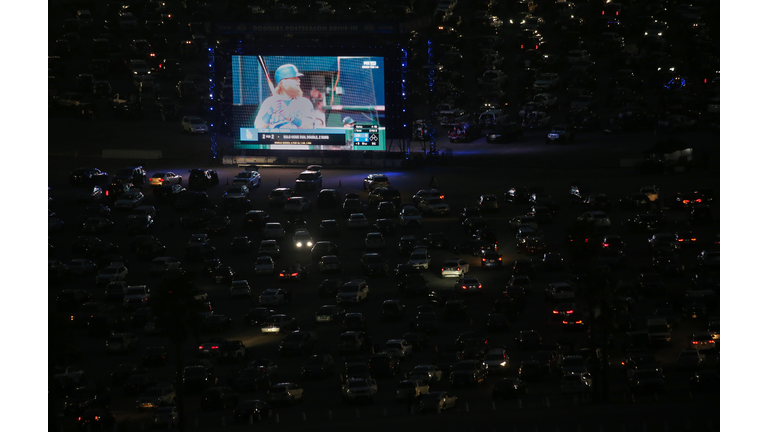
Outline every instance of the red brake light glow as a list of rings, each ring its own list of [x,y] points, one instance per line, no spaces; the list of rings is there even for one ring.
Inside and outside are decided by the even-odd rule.
[[[572,314],[573,312],[573,310],[567,310],[566,313],[568,314]]]

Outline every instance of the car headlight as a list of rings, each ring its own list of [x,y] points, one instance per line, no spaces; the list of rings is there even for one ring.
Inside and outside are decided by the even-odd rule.
[[[301,247],[302,245],[302,243],[301,242],[297,242],[296,245],[297,247]]]

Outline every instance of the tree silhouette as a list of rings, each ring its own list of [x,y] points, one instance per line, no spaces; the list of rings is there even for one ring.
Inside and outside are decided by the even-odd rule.
[[[183,358],[182,349],[183,345],[191,336],[196,339],[199,334],[201,316],[198,312],[202,310],[202,304],[200,300],[196,299],[197,289],[191,276],[182,270],[168,270],[164,276],[160,288],[152,292],[151,305],[154,314],[157,318],[157,323],[162,332],[170,341],[174,348],[175,356],[176,378],[175,383],[177,406],[179,414],[178,430],[184,432],[186,424],[186,416],[183,380]]]

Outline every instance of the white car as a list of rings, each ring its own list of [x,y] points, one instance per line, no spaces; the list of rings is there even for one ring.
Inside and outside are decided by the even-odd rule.
[[[145,196],[141,191],[137,190],[129,190],[118,197],[114,204],[115,209],[134,209],[139,206],[144,202]]]
[[[405,204],[401,207],[401,211],[399,217],[400,225],[403,226],[414,226],[412,225],[420,226],[422,218],[421,214],[415,206],[411,204]]]
[[[87,259],[74,259],[65,264],[70,273],[76,276],[80,276],[84,275],[91,274],[97,271],[97,265],[91,261]]]
[[[374,232],[370,233],[367,233],[365,239],[365,250],[372,250],[383,249],[385,246],[385,240],[383,234],[378,232]]]
[[[289,197],[284,207],[286,213],[302,213],[310,210],[312,205],[310,200],[304,197]]]
[[[427,190],[419,190],[412,198],[413,203],[418,206],[420,202],[426,200],[430,198],[445,198],[437,189],[429,189]]]
[[[291,403],[290,404],[303,401],[303,388],[297,384],[293,383],[281,383],[271,386],[267,392],[267,402],[270,403]]]
[[[279,306],[285,304],[289,301],[289,296],[287,292],[281,289],[271,288],[273,289],[267,289],[263,291],[258,300],[260,306]]]
[[[450,213],[450,207],[445,201],[445,200],[438,197],[423,199],[419,202],[418,209],[426,213],[436,215],[446,215]]]
[[[268,255],[263,255],[257,257],[254,267],[254,270],[257,275],[268,274],[270,275],[275,273],[275,266],[274,261],[272,257]]]
[[[410,358],[413,354],[413,347],[407,340],[403,339],[390,339],[385,343],[383,351],[392,353],[394,357],[401,359],[406,359]]]
[[[425,382],[430,383],[434,383],[442,381],[442,371],[434,365],[418,365],[410,372],[408,374],[409,380],[411,377],[420,379]]]
[[[344,284],[339,290],[336,297],[336,304],[347,303],[360,303],[368,298],[369,288],[366,282],[353,280]]]
[[[139,341],[137,337],[131,333],[114,333],[107,339],[106,346],[107,353],[125,353],[133,351],[138,347]]]
[[[557,97],[551,94],[545,93],[540,93],[533,96],[533,102],[544,107],[550,108],[555,106],[557,102]]]
[[[257,252],[259,256],[268,255],[272,257],[280,257],[280,248],[276,240],[271,239],[269,240],[263,240],[261,241]],[[274,262],[273,267],[274,269]]]
[[[463,278],[465,274],[469,272],[469,263],[463,259],[459,258],[452,258],[454,259],[449,259],[444,262],[441,269],[441,278],[450,277],[456,277]]]
[[[182,184],[182,176],[176,174],[172,172],[159,172],[154,174],[149,178],[149,182],[150,186],[160,186],[168,184]]]
[[[415,268],[424,270],[428,270],[431,263],[431,257],[427,249],[422,248],[418,248],[413,251],[409,257],[408,264],[410,264]]]
[[[363,190],[372,191],[380,187],[390,187],[390,182],[387,176],[382,174],[369,174],[364,180],[363,186]]]
[[[592,225],[598,228],[608,228],[612,225],[610,219],[607,214],[601,211],[589,211],[578,217],[578,221],[588,224]]]
[[[319,261],[319,268],[321,273],[336,272],[341,272],[342,268],[340,259],[335,255],[327,255],[321,257]]]
[[[262,230],[262,233],[266,239],[282,239],[285,235],[285,231],[280,222],[267,222]]]
[[[250,189],[255,187],[259,187],[261,183],[261,179],[260,174],[256,171],[243,171],[238,173],[233,180],[232,185],[237,185],[235,186],[244,185]]]
[[[349,228],[364,228],[368,226],[368,221],[366,217],[363,213],[352,213],[347,220]]]
[[[97,285],[105,285],[110,282],[117,281],[126,281],[128,274],[128,269],[123,265],[110,265],[98,271],[96,278]]]
[[[247,280],[234,280],[230,289],[230,299],[240,298],[244,297],[245,298],[250,298],[251,290]]]
[[[592,384],[592,379],[590,373],[578,372],[573,372],[564,375],[561,380],[561,389],[564,394],[578,394],[587,393],[591,390]]]
[[[496,69],[492,69],[484,72],[482,76],[479,81],[480,84],[484,83],[498,85],[504,85],[507,80],[507,75],[503,71]]]
[[[183,132],[192,133],[208,133],[208,126],[207,122],[203,119],[199,117],[195,116],[184,116],[181,121],[182,129]]]
[[[538,89],[549,90],[559,87],[560,83],[560,79],[558,74],[554,73],[543,73],[537,77],[533,84],[534,89]]]
[[[181,264],[180,261],[173,257],[156,257],[150,264],[149,271],[151,275],[156,276],[161,275],[168,270],[173,269],[179,269]]]

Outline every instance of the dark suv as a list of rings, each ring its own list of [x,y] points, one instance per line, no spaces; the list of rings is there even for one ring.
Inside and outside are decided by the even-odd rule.
[[[313,190],[322,188],[322,182],[323,178],[321,173],[317,171],[303,171],[297,178],[295,182],[295,191],[304,190]]]
[[[211,169],[191,169],[189,177],[189,188],[206,188],[210,186],[214,186],[219,184],[219,180],[218,175],[216,171]]]
[[[131,166],[120,169],[114,176],[112,182],[117,184],[128,183],[132,183],[135,185],[142,185],[146,184],[147,177],[146,172],[142,166]]]

